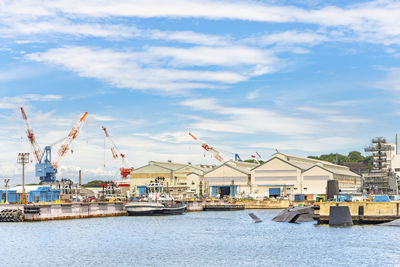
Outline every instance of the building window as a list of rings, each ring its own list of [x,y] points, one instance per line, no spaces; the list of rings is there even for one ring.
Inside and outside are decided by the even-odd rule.
[[[286,188],[287,190],[291,190],[291,188]]]
[[[302,188],[305,190],[307,190],[307,188]]]
[[[297,190],[297,188],[292,188],[295,190]]]
[[[395,172],[400,172],[400,168],[395,168]]]

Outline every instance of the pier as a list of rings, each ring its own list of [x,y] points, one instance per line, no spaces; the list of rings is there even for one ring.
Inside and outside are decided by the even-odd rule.
[[[352,219],[354,224],[375,224],[387,222],[400,218],[400,202],[322,202],[317,204],[320,206],[319,210],[315,210],[314,217],[318,222],[318,224],[327,224],[329,221],[329,212],[331,206],[348,206],[351,214]]]
[[[73,203],[51,204],[10,204],[0,205],[0,212],[4,210],[19,210],[23,212],[23,221],[36,221],[55,220],[70,219],[87,218],[98,217],[119,216],[123,216],[127,215],[123,203],[118,203],[100,202],[98,203]]]

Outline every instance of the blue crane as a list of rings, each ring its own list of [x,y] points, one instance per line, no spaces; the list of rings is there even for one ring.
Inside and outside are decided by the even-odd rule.
[[[88,112],[84,113],[79,120],[73,127],[67,136],[52,144],[53,145],[46,146],[42,153],[41,150],[36,140],[36,138],[31,127],[30,126],[25,112],[22,106],[21,108],[21,112],[25,123],[26,131],[28,139],[31,144],[33,151],[34,157],[37,162],[35,166],[35,175],[40,178],[41,182],[51,183],[56,181],[56,176],[58,164],[61,158],[65,156],[68,151],[71,144],[77,137],[83,124],[86,119]],[[56,159],[53,163],[51,147],[61,142],[63,142],[57,153]]]

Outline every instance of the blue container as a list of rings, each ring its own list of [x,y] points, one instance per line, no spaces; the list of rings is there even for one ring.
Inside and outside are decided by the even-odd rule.
[[[306,195],[304,194],[295,194],[295,201],[304,201],[306,199]]]
[[[28,201],[31,202],[52,202],[60,199],[61,190],[54,190],[49,187],[41,187],[36,190],[33,190],[29,192],[28,197]]]
[[[390,202],[390,200],[388,196],[386,195],[378,195],[374,198],[373,202]]]
[[[18,194],[16,190],[8,190],[8,193],[6,194],[5,190],[3,194],[4,196],[4,201],[6,198],[7,196],[7,201],[11,203],[19,203],[20,201],[20,195]]]

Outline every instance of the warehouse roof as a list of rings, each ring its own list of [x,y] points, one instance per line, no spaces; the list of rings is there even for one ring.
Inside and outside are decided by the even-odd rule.
[[[263,165],[275,158],[279,159],[295,167],[299,168],[303,172],[317,166],[337,175],[343,175],[347,176],[360,177],[359,175],[351,171],[348,167],[334,164],[329,162],[318,160],[311,159],[303,157],[288,155],[279,152],[274,154],[272,158],[261,165]],[[253,169],[259,168],[258,166]]]
[[[211,170],[205,173],[205,175],[218,169],[224,166],[227,166],[242,173],[247,175],[250,174],[250,170],[248,169],[242,168],[235,166],[236,161],[233,161],[229,160],[231,161],[226,161],[226,162]]]

